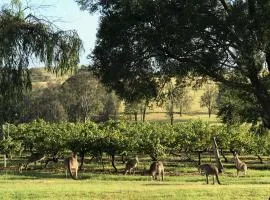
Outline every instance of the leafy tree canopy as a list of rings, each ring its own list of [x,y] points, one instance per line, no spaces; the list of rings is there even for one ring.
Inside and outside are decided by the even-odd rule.
[[[260,106],[256,103],[256,99],[255,96],[248,93],[244,91],[241,91],[229,88],[223,85],[220,88],[217,100],[218,115],[222,120],[225,123],[229,124],[229,125],[242,123],[245,122],[252,123],[253,125],[257,125],[257,123],[261,121],[260,117],[261,117],[263,112]]]
[[[44,19],[41,19],[28,12],[25,14],[20,1],[18,0],[11,1],[13,6],[7,7],[9,6],[3,7],[0,11],[0,96],[1,94],[0,100],[2,107],[4,104],[9,107],[8,102],[13,105],[24,91],[31,88],[31,82],[28,68],[31,61],[36,60],[43,62],[47,68],[57,72],[63,73],[68,70],[76,68],[79,61],[79,54],[82,49],[82,43],[76,31],[63,31],[58,28],[52,23]],[[9,121],[9,119],[1,119],[4,121]]]
[[[262,107],[262,119],[265,126],[270,128],[270,96],[268,90],[269,86],[270,52],[270,2],[266,0],[207,0],[203,1],[191,0],[120,0],[116,1],[104,0],[76,0],[82,8],[91,12],[99,11],[101,15],[101,21],[98,33],[96,46],[92,54],[94,66],[104,83],[115,89],[125,97],[139,98],[146,95],[156,95],[156,90],[159,85],[157,77],[186,75],[190,73],[196,76],[207,76],[230,87],[239,89],[254,95],[257,103]]]

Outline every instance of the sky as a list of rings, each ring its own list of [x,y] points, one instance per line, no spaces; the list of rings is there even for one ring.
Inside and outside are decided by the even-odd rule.
[[[54,22],[60,29],[65,30],[76,30],[83,42],[84,50],[81,54],[80,59],[80,64],[88,65],[90,62],[90,60],[86,58],[88,54],[90,54],[94,47],[98,25],[99,17],[91,14],[86,11],[81,11],[78,4],[73,0],[20,0],[23,2],[23,6],[27,6],[31,7],[31,12],[35,14],[36,16],[45,17]],[[9,4],[10,0],[0,0],[0,8],[5,4]]]

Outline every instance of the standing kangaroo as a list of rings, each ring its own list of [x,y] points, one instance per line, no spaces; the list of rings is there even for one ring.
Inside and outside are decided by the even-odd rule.
[[[22,173],[23,168],[25,168],[26,171],[28,166],[30,163],[31,163],[44,160],[46,156],[45,157],[44,153],[32,153],[27,160],[25,164],[22,164],[19,168],[20,173]]]
[[[242,161],[238,158],[238,154],[235,152],[233,153],[235,165],[237,170],[237,177],[239,177],[239,172],[241,171],[245,172],[244,173],[245,176],[247,172],[247,165]]]
[[[67,179],[67,173],[69,172],[72,179],[76,180],[77,179],[78,169],[79,165],[77,159],[77,155],[73,155],[69,157],[64,160],[64,164],[66,171],[65,169],[66,177]],[[75,176],[73,175],[74,173],[75,175]]]
[[[135,159],[132,159],[128,160],[125,166],[124,175],[126,175],[129,170],[130,175],[131,174],[131,170],[133,170],[133,174],[135,173],[135,169],[137,166],[139,161],[137,156],[136,155]]]
[[[161,176],[162,182],[164,179],[164,166],[162,162],[160,161],[154,161],[150,166],[149,173],[152,177],[152,180],[157,180],[157,175],[159,175],[159,181]]]
[[[203,164],[198,167],[200,173],[204,172],[204,173],[206,176],[206,181],[208,185],[209,183],[208,176],[211,175],[213,175],[213,184],[215,184],[215,176],[218,183],[219,184],[221,184],[218,177],[218,168],[215,166],[213,166],[209,164]]]

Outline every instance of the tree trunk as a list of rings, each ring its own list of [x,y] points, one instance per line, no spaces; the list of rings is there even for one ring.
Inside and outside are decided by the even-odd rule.
[[[180,114],[180,118],[182,115],[182,106],[180,106],[179,112]]]
[[[121,158],[123,164],[125,164],[126,160],[124,157],[126,156],[124,155],[122,155]]]
[[[170,113],[170,124],[173,125],[174,117],[174,112],[173,114],[174,106],[173,101],[171,101],[171,107],[169,115]]]
[[[256,75],[252,74],[250,77],[251,83],[254,88],[254,93],[258,101],[262,108],[262,118],[264,127],[270,129],[270,96],[268,92],[267,87],[260,81]]]
[[[81,162],[79,168],[79,170],[83,170],[82,169],[84,162],[85,153],[84,152],[80,152]]]
[[[224,171],[224,169],[223,164],[222,164],[220,159],[219,152],[216,141],[215,137],[213,137],[213,149],[215,157],[216,163],[218,167],[218,169],[220,173]]]
[[[257,155],[258,159],[260,160],[260,164],[263,164],[263,160],[261,156],[259,155]]]
[[[100,160],[101,158],[102,169],[103,173],[105,170],[105,166],[103,161],[103,157],[101,155],[101,157]]]
[[[44,168],[46,168],[49,162],[54,161],[52,162],[57,163],[58,162],[58,158],[54,157],[52,158],[48,158],[45,163]]]
[[[268,71],[270,74],[270,45],[268,45],[266,49],[266,55],[265,53],[267,66],[268,67]]]
[[[142,121],[145,122],[146,108],[146,104],[143,109],[143,112]]]
[[[49,162],[53,161],[55,163],[59,162],[58,161],[57,155],[58,151],[54,151],[52,154],[52,158],[49,158],[46,160],[44,168],[46,168]]]
[[[228,163],[228,160],[224,153],[222,148],[221,147],[220,152],[221,154],[224,159],[224,162],[227,163]]]
[[[115,155],[113,155],[115,154],[111,155],[112,161],[112,165],[115,170],[116,174],[118,170],[117,169],[115,165]]]
[[[170,120],[170,124],[173,125],[174,119],[174,115],[172,111],[170,114],[169,112]]]
[[[153,161],[157,161],[158,159],[157,160],[157,155],[158,154],[154,153],[148,156],[150,156],[152,160]]]
[[[136,123],[138,120],[137,116],[138,114],[136,111],[134,114],[135,119]]]
[[[201,165],[201,153],[203,152],[199,151],[198,154],[198,165]]]

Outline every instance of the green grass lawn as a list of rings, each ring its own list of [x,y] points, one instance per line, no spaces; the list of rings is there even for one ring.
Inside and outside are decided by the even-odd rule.
[[[227,154],[228,163],[223,163],[225,168],[225,172],[219,176],[221,185],[216,184],[212,186],[212,176],[209,180],[211,184],[207,185],[204,176],[200,175],[196,167],[197,165],[196,155],[191,156],[196,160],[191,162],[185,161],[184,157],[169,157],[163,158],[166,173],[164,182],[156,181],[151,181],[151,177],[142,175],[149,166],[150,158],[146,157],[140,157],[140,162],[135,175],[123,176],[124,165],[119,157],[117,160],[116,165],[119,171],[115,175],[109,159],[105,157],[104,162],[105,166],[104,171],[100,162],[90,161],[88,156],[86,160],[83,171],[79,173],[79,180],[66,179],[62,159],[57,163],[50,163],[47,169],[40,169],[41,164],[31,164],[29,171],[23,171],[22,175],[18,171],[18,165],[22,160],[14,158],[8,162],[8,168],[0,170],[0,199],[66,199],[70,200],[75,199],[100,199],[104,200],[111,199],[179,199],[217,200],[222,199],[228,200],[235,199],[250,199],[267,200],[270,196],[270,161],[269,157],[263,157],[264,164],[260,164],[256,156],[241,156],[240,158],[248,164],[248,172],[246,176],[236,177],[236,170],[233,163],[231,154]],[[215,161],[206,154],[202,158],[202,163],[212,163]]]
[[[164,182],[151,181],[149,176],[133,175],[124,176],[121,174],[116,175],[110,174],[80,173],[80,180],[77,181],[65,178],[64,172],[52,172],[41,170],[26,171],[21,174],[13,171],[2,171],[0,178],[0,199],[90,199],[178,199],[198,199],[202,200],[217,199],[268,199],[270,196],[270,170],[249,170],[246,177],[236,177],[236,171],[233,169],[228,169],[224,174],[220,175],[220,180],[222,185],[212,185],[212,178],[209,179],[211,184],[207,185],[205,182],[205,177],[198,174],[194,169],[190,168],[190,170],[185,169],[186,173],[179,172],[179,175],[170,176],[167,174]]]

